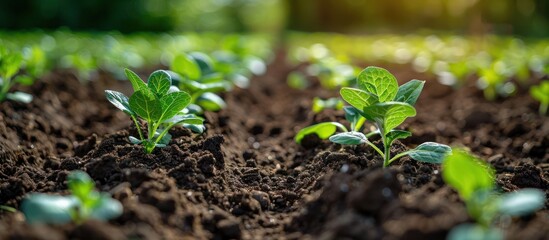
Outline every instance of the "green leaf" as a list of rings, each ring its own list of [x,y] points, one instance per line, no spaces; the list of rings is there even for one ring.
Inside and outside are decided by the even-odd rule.
[[[353,125],[355,125],[359,120],[362,116],[360,111],[354,107],[350,106],[344,106],[343,109],[345,113],[345,119]]]
[[[195,103],[200,106],[204,109],[208,111],[218,111],[225,108],[226,107],[226,103],[225,102],[222,98],[215,94],[210,92],[207,92],[202,94],[196,99]]]
[[[71,222],[71,210],[78,205],[78,200],[74,197],[69,197],[36,193],[33,193],[26,196],[21,205],[21,210],[25,216],[26,222],[30,224],[40,224],[44,223],[55,224],[65,224]]]
[[[129,105],[128,98],[122,93],[115,91],[109,90],[105,90],[105,95],[109,102],[110,102],[116,107],[126,113],[130,115],[135,115],[135,114],[131,109]]]
[[[412,135],[412,133],[408,131],[400,130],[391,130],[386,136],[387,141],[388,145],[391,145],[395,139],[404,139]]]
[[[186,55],[185,54],[181,54],[176,56],[172,62],[171,66],[171,70],[177,73],[187,77],[187,78],[195,80],[201,78],[201,71],[199,65],[192,59]]]
[[[67,178],[68,183],[68,187],[73,195],[75,196],[82,201],[82,200],[87,198],[94,189],[95,185],[94,181],[90,178],[88,174],[82,171],[74,171],[69,174]]]
[[[132,136],[129,136],[129,141],[133,144],[137,144],[135,145],[140,144],[143,142],[143,141],[139,139]]]
[[[398,126],[408,118],[416,115],[416,111],[414,107],[409,104],[400,102],[385,102],[381,103],[378,103],[364,108],[363,112],[363,116],[367,119],[376,123],[383,130],[382,134],[386,135],[393,129]]]
[[[468,224],[462,224],[457,226],[452,229],[448,235],[447,239],[450,240],[503,240],[504,238],[503,233],[499,229],[495,228],[485,228],[480,225],[466,223]]]
[[[416,80],[412,80],[402,85],[398,88],[398,91],[394,101],[403,102],[407,103],[413,106],[416,102],[424,86],[425,82],[425,81]]]
[[[125,74],[131,83],[134,90],[136,92],[140,90],[148,88],[147,87],[147,85],[137,74],[130,70],[126,68],[125,70],[124,68]]]
[[[462,199],[467,202],[472,196],[474,192],[492,190],[495,185],[495,174],[493,169],[486,163],[483,160],[479,159],[460,149],[453,149],[452,154],[447,156],[443,163],[443,170],[442,175],[445,182],[454,188],[459,194]]]
[[[155,120],[153,121],[158,121],[162,115],[162,104],[152,92],[147,88],[140,90],[135,92],[129,99],[129,103],[130,109],[134,111],[137,115],[149,122]]]
[[[545,193],[537,189],[522,189],[515,192],[507,193],[502,196],[499,207],[499,213],[512,216],[522,216],[530,214],[544,207],[546,199]]]
[[[359,88],[374,95],[378,98],[379,102],[385,102],[394,100],[398,90],[398,83],[395,77],[389,72],[383,68],[375,67],[370,66],[365,69],[359,73],[357,80]]]
[[[177,115],[165,121],[165,123],[176,124],[185,124],[202,125],[204,121],[204,119],[193,114],[187,114],[183,115]]]
[[[332,142],[344,145],[359,145],[367,142],[367,138],[366,137],[363,133],[359,132],[353,132],[344,132],[333,135],[328,138]]]
[[[33,77],[26,75],[20,75],[16,77],[15,77],[14,81],[21,84],[26,86],[30,86],[34,83],[35,79]]]
[[[123,207],[121,203],[117,200],[112,198],[107,194],[101,194],[99,199],[90,216],[90,218],[99,220],[104,221],[110,220],[122,215],[123,211]]]
[[[149,76],[147,85],[150,90],[155,94],[160,97],[165,96],[168,91],[170,88],[172,80],[171,79],[170,75],[165,71],[161,70],[158,70],[154,72]]]
[[[370,106],[374,104],[379,102],[377,96],[373,95],[374,94],[359,89],[346,87],[344,87],[340,90],[340,94],[343,99],[352,106],[358,109],[363,109],[368,106]]]
[[[300,144],[302,139],[307,135],[311,134],[315,134],[321,139],[326,139],[333,135],[336,132],[337,128],[345,132],[349,131],[341,124],[336,122],[323,122],[325,123],[321,123],[310,126],[302,129],[296,134],[295,138],[294,138],[297,143]]]
[[[205,126],[201,124],[183,124],[182,126],[189,129],[193,132],[195,133],[202,134],[205,130]]]
[[[446,145],[433,142],[426,142],[421,144],[414,149],[410,151],[409,156],[415,160],[423,162],[439,164],[443,162],[445,157],[451,153],[452,149]]]
[[[25,103],[30,103],[34,97],[30,94],[18,91],[15,92],[6,94],[6,98],[11,100],[20,102]]]
[[[190,103],[191,99],[190,95],[185,92],[173,92],[165,95],[160,98],[161,111],[162,111],[158,121],[162,122],[167,119],[169,119],[175,116],[181,111]]]
[[[549,81],[544,81],[539,85],[530,87],[530,93],[532,97],[542,103],[549,103]]]

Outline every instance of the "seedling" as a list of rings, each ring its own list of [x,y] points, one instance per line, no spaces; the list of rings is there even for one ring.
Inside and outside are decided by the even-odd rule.
[[[214,64],[212,59],[203,53],[194,53],[190,54],[180,54],[175,57],[171,65],[172,72],[169,72],[173,80],[174,80],[172,84],[177,86],[189,93],[191,97],[190,104],[193,106],[192,109],[196,109],[195,113],[202,114],[203,109],[209,111],[218,111],[226,107],[225,101],[215,93],[228,91],[231,90],[232,86],[230,82],[223,79],[223,75],[214,71]]]
[[[450,147],[439,143],[429,142],[421,144],[414,149],[400,153],[391,157],[390,150],[392,143],[397,139],[403,139],[411,136],[411,132],[394,129],[408,118],[416,115],[416,111],[413,106],[417,100],[425,81],[413,80],[399,87],[396,78],[386,70],[378,67],[368,67],[361,72],[357,78],[358,88],[343,87],[340,91],[341,97],[353,107],[345,107],[346,117],[351,124],[352,131],[348,131],[344,126],[336,122],[322,123],[302,129],[296,136],[295,140],[299,143],[305,135],[315,133],[322,139],[330,138],[332,142],[348,145],[367,144],[380,154],[384,160],[383,166],[386,167],[391,163],[399,158],[407,155],[416,160],[431,163],[441,163],[445,155],[451,152]],[[366,135],[359,131],[365,120],[370,120],[378,129]],[[382,135],[383,151],[370,141],[367,138],[376,134]],[[343,133],[334,134],[338,127]]]
[[[452,240],[471,239],[491,239],[496,240],[503,239],[503,234],[495,225],[498,219],[511,217],[528,215],[543,207],[545,202],[545,194],[541,191],[537,189],[524,189],[514,192],[501,194],[495,191],[495,172],[493,168],[483,161],[460,149],[454,149],[451,155],[448,155],[442,165],[443,169],[442,173],[444,181],[456,190],[461,198],[465,202],[469,215],[477,222],[474,224],[464,224],[456,226],[449,234],[448,239]]]
[[[18,52],[13,52],[2,46],[0,46],[0,101],[5,101],[3,100],[8,99],[25,103],[28,103],[32,101],[32,95],[22,92],[18,91],[13,93],[9,93],[9,91],[15,84],[19,83],[25,85],[32,85],[34,79],[28,76],[24,75],[15,76],[20,70],[23,66],[24,62],[23,56]]]
[[[530,87],[530,93],[532,97],[540,102],[539,111],[539,113],[543,116],[547,114],[547,111],[549,107],[549,80],[545,80],[540,83],[540,85]]]
[[[313,112],[318,113],[322,112],[325,109],[332,109],[339,110],[343,109],[344,105],[344,102],[339,98],[329,98],[325,100],[317,97],[316,96],[313,100],[313,106],[312,108]]]
[[[122,93],[110,90],[105,91],[107,99],[115,106],[130,116],[135,123],[140,139],[130,136],[130,141],[135,144],[143,144],[146,153],[152,153],[155,147],[164,147],[170,142],[171,136],[167,133],[170,129],[178,124],[182,124],[203,125],[203,119],[198,117],[193,114],[185,114],[184,110],[190,103],[191,97],[188,93],[181,91],[175,86],[171,86],[172,80],[170,76],[166,71],[160,70],[153,72],[149,77],[146,84],[137,74],[126,68],[125,72],[133,87],[134,93],[128,98]],[[146,139],[140,127],[137,117],[139,117],[147,122],[148,132]]]
[[[75,171],[68,175],[68,187],[71,193],[69,196],[56,196],[52,195],[35,193],[31,194],[23,201],[21,209],[25,216],[28,223],[33,224],[43,223],[62,224],[67,223],[72,221],[79,224],[89,219],[95,219],[103,221],[118,217],[122,214],[122,204],[116,200],[111,198],[108,194],[95,191],[95,183],[85,172],[79,171]]]

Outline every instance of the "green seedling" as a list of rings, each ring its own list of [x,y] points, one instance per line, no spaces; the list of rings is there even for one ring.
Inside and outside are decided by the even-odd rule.
[[[329,98],[325,100],[321,99],[322,98],[315,97],[313,100],[313,106],[312,108],[313,112],[318,113],[322,112],[325,109],[332,109],[339,110],[343,109],[344,105],[344,103],[341,99],[337,98]]]
[[[449,234],[448,239],[453,240],[480,239],[500,240],[503,239],[503,234],[495,225],[498,219],[511,217],[528,215],[543,207],[545,202],[545,194],[541,191],[537,189],[524,189],[514,192],[501,194],[496,191],[495,172],[493,168],[483,161],[460,149],[453,149],[452,154],[447,156],[442,165],[443,172],[442,173],[444,181],[457,191],[461,199],[465,202],[469,215],[475,220],[474,224],[464,224],[456,226]]]
[[[414,149],[403,152],[391,157],[390,148],[395,140],[410,137],[411,133],[407,131],[394,129],[409,117],[415,116],[416,112],[413,106],[417,100],[425,81],[413,80],[399,87],[396,78],[386,70],[378,67],[368,67],[360,73],[357,80],[359,88],[343,87],[340,92],[342,98],[353,107],[344,107],[346,119],[351,123],[351,132],[340,123],[334,122],[321,123],[300,130],[295,138],[296,142],[300,143],[304,136],[310,134],[315,134],[322,139],[328,139],[335,143],[346,145],[356,145],[365,143],[372,147],[384,160],[383,166],[386,167],[399,158],[407,155],[416,160],[431,163],[441,163],[445,155],[451,152],[450,147],[439,143],[429,142],[421,144]],[[366,120],[371,121],[378,129],[366,135],[359,131]],[[367,139],[376,134],[380,134],[383,145],[383,151]],[[334,134],[339,128],[343,133]]]
[[[160,70],[153,72],[149,77],[146,84],[137,74],[126,68],[125,72],[133,87],[134,93],[128,98],[122,93],[110,90],[105,91],[107,99],[115,106],[130,116],[135,123],[140,139],[130,136],[130,141],[135,144],[141,144],[144,146],[146,153],[152,153],[155,147],[165,147],[172,138],[167,131],[178,124],[203,125],[203,119],[192,114],[188,114],[186,108],[191,101],[191,97],[188,93],[181,91],[175,86],[171,86],[172,80],[170,76],[166,71]],[[138,121],[138,117],[146,121],[148,129],[146,139]]]
[[[23,202],[21,208],[25,216],[26,220],[29,224],[38,224],[42,223],[51,224],[64,224],[72,221],[78,224],[82,223],[89,219],[94,219],[104,221],[115,218],[121,215],[123,209],[120,202],[110,197],[109,194],[95,191],[95,183],[85,172],[79,171],[70,173],[67,179],[69,189],[72,195],[66,196],[59,196],[35,193],[28,195]]]
[[[549,107],[549,80],[545,80],[540,83],[540,84],[536,86],[532,86],[530,89],[530,93],[533,98],[540,102],[539,111],[539,113],[543,116],[547,114],[547,111]]]
[[[369,145],[384,158],[384,168],[397,159],[407,155],[416,160],[431,163],[441,163],[445,155],[452,150],[446,145],[432,142],[428,142],[421,144],[414,149],[400,153],[391,158],[390,148],[393,142],[397,139],[403,139],[412,135],[407,131],[394,129],[408,118],[417,115],[414,106],[423,88],[425,81],[412,80],[399,87],[396,78],[385,69],[376,67],[368,67],[359,74],[357,80],[358,88],[345,87],[340,90],[340,94],[345,101],[358,110],[358,113],[376,126],[381,137],[383,145],[383,151],[373,144]]]
[[[303,90],[307,88],[310,84],[306,76],[302,73],[297,71],[292,71],[294,72],[289,73],[287,77],[287,85],[292,88],[294,89]]]
[[[171,65],[171,70],[170,74],[173,79],[173,84],[179,87],[189,93],[191,97],[190,103],[196,111],[193,113],[202,114],[202,110],[211,111],[218,111],[226,107],[225,101],[215,93],[228,91],[232,89],[231,82],[224,80],[223,75],[215,71],[213,67],[214,63],[212,59],[203,53],[193,53],[188,55],[184,54],[177,55],[174,59]]]
[[[31,102],[33,97],[29,94],[22,92],[18,91],[11,93],[9,91],[15,84],[32,85],[34,82],[34,78],[26,75],[16,75],[22,68],[25,63],[22,54],[18,52],[14,52],[0,45],[0,101],[3,101],[7,99],[20,102],[27,103]]]

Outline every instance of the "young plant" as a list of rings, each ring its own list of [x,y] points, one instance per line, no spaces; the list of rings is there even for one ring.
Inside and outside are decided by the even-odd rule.
[[[24,59],[21,53],[11,51],[4,47],[0,45],[0,101],[5,101],[3,100],[8,99],[25,103],[28,103],[32,101],[32,95],[22,92],[18,91],[13,93],[9,93],[9,90],[17,83],[25,85],[32,85],[34,79],[28,76],[24,75],[15,76],[20,70],[22,68],[24,63]]]
[[[549,80],[545,80],[540,83],[540,85],[530,87],[530,93],[532,97],[540,102],[539,113],[543,116],[547,114],[547,111],[549,107]]]
[[[408,155],[413,159],[420,161],[432,163],[441,163],[445,155],[451,151],[450,147],[442,144],[432,142],[428,142],[421,144],[414,149],[400,153],[392,157],[390,151],[392,143],[397,139],[403,139],[412,135],[407,131],[394,129],[408,118],[416,115],[416,111],[414,107],[425,82],[417,80],[412,80],[399,87],[396,78],[385,69],[377,67],[368,67],[359,73],[357,80],[358,88],[343,87],[340,91],[342,98],[353,107],[357,109],[357,112],[367,120],[372,122],[379,129],[375,132],[380,134],[383,145],[383,151],[373,144],[369,145],[377,152],[381,155],[384,160],[383,167],[387,166],[398,158]]]
[[[45,194],[33,193],[26,197],[22,204],[21,209],[25,216],[27,222],[31,224],[40,223],[65,224],[72,221],[79,224],[89,219],[95,219],[105,221],[122,215],[122,204],[116,200],[111,198],[108,194],[95,191],[95,183],[85,172],[79,171],[74,171],[68,175],[68,187],[71,193],[69,196],[57,196]]]
[[[506,217],[521,216],[530,214],[543,207],[545,202],[545,194],[541,191],[537,189],[524,189],[514,192],[501,194],[495,191],[495,171],[488,164],[481,160],[460,149],[454,149],[451,155],[447,156],[442,165],[442,174],[444,181],[456,190],[461,198],[465,202],[469,215],[477,222],[473,224],[461,224],[454,228],[449,234],[448,239],[452,240],[479,239],[487,239],[496,240],[503,239],[503,234],[495,225],[498,219]]]
[[[343,109],[344,105],[344,102],[339,98],[329,98],[325,100],[317,97],[316,96],[313,100],[313,106],[312,108],[313,112],[318,113],[322,112],[325,109],[332,109],[339,110]]]
[[[176,56],[172,62],[171,67],[172,72],[169,72],[174,81],[173,84],[179,87],[189,93],[191,97],[190,103],[193,109],[196,109],[195,113],[202,114],[203,109],[209,111],[218,111],[226,107],[225,101],[215,93],[229,91],[232,87],[231,82],[224,80],[223,75],[215,71],[213,66],[214,64],[212,59],[203,53],[193,53],[191,54],[180,54]]]
[[[107,99],[115,106],[130,116],[135,123],[140,139],[130,136],[130,141],[135,144],[143,144],[146,153],[152,153],[155,147],[165,147],[172,138],[168,133],[170,129],[178,124],[203,125],[203,119],[195,116],[194,114],[185,114],[185,109],[191,101],[191,97],[188,93],[181,91],[175,86],[171,86],[172,80],[170,76],[166,71],[160,70],[153,72],[149,77],[146,84],[137,74],[126,68],[125,72],[133,87],[134,93],[128,98],[122,93],[110,90],[105,91]],[[138,121],[138,117],[146,121],[148,130],[146,139]]]

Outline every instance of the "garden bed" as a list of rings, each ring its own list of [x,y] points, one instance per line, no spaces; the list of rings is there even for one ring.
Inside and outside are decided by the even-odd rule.
[[[177,128],[172,131],[173,139],[168,147],[155,149],[153,154],[145,154],[141,146],[131,145],[127,139],[136,131],[129,118],[115,108],[105,99],[103,91],[108,88],[128,93],[130,83],[115,81],[109,74],[100,74],[97,80],[81,84],[70,71],[58,71],[48,75],[27,91],[35,96],[33,103],[25,104],[8,101],[1,103],[0,122],[0,204],[18,207],[24,195],[31,192],[66,193],[65,178],[70,171],[78,169],[86,171],[96,182],[99,190],[109,192],[125,206],[122,216],[107,223],[89,221],[81,225],[45,226],[27,226],[20,213],[1,212],[0,217],[0,238],[25,239],[121,239],[125,238],[138,239],[320,239],[443,239],[452,227],[471,220],[457,194],[442,181],[440,166],[414,161],[405,156],[387,169],[382,168],[383,160],[369,147],[344,147],[308,136],[300,146],[292,139],[299,129],[321,121],[342,121],[343,111],[328,110],[316,115],[310,110],[314,96],[331,97],[338,94],[314,86],[304,92],[286,87],[286,76],[293,68],[287,65],[281,53],[270,66],[266,74],[252,79],[250,89],[237,89],[223,96],[229,107],[217,113],[207,112],[205,116],[207,131],[202,135],[193,134],[187,129]],[[400,152],[426,141],[466,147],[496,167],[498,184],[504,192],[523,188],[540,188],[549,194],[549,121],[537,113],[537,105],[524,90],[519,90],[517,96],[495,102],[484,101],[482,93],[473,86],[465,86],[457,90],[439,84],[431,77],[420,75],[403,66],[388,66],[399,80],[426,79],[425,92],[416,103],[417,115],[402,125],[414,135],[394,146],[391,152]],[[509,239],[546,239],[549,234],[549,212],[546,208],[531,216],[500,223]]]

